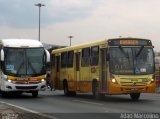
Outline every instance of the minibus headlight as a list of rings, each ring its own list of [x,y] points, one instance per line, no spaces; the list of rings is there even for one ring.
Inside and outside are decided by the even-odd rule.
[[[41,82],[44,82],[46,80],[42,79],[41,78]]]
[[[7,81],[11,83],[12,81],[13,80],[9,80]]]

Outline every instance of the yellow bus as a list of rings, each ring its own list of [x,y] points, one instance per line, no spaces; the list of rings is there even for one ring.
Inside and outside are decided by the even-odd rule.
[[[94,97],[97,98],[102,97],[106,94],[112,95],[117,94],[130,94],[131,100],[138,100],[141,93],[155,93],[155,82],[154,78],[155,68],[153,47],[151,41],[147,39],[133,38],[114,38],[116,39],[111,39],[94,42],[63,48],[58,49],[52,51],[51,56],[52,65],[51,72],[51,79],[53,80],[55,89],[64,90],[64,94],[67,95],[75,94],[78,92],[86,93],[87,92],[92,92]]]

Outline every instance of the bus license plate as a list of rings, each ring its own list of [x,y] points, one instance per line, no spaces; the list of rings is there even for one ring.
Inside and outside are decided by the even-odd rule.
[[[137,91],[139,89],[137,88],[131,88],[132,91]]]

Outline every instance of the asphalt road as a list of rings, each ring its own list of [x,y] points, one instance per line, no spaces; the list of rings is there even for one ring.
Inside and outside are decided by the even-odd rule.
[[[79,94],[75,97],[67,97],[63,95],[63,91],[51,91],[47,90],[45,91],[39,92],[39,96],[37,98],[33,98],[30,94],[25,94],[25,93],[19,96],[11,96],[7,98],[1,98],[0,96],[0,102],[2,102],[9,105],[14,107],[15,105],[18,109],[19,108],[26,112],[25,113],[29,115],[32,114],[38,114],[47,118],[62,119],[109,119],[126,118],[124,119],[133,118],[137,118],[135,119],[144,118],[151,118],[155,119],[160,118],[160,94],[142,94],[139,101],[134,102],[132,101],[131,100],[129,95],[106,95],[104,99],[100,100],[93,99],[92,95],[90,94]]]

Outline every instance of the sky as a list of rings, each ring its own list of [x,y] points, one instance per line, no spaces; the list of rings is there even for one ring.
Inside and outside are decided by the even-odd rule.
[[[41,42],[46,43],[58,45],[68,46],[70,45],[70,41],[68,37],[71,35],[73,36],[71,44],[74,45],[106,39],[112,38],[123,37],[132,37],[150,39],[154,46],[155,51],[160,51],[160,0],[0,0],[1,7],[0,8],[0,39],[11,38],[26,38],[38,40],[38,24],[39,26],[38,17],[39,17],[38,8],[35,4],[40,3],[45,4],[45,6],[41,7]]]

